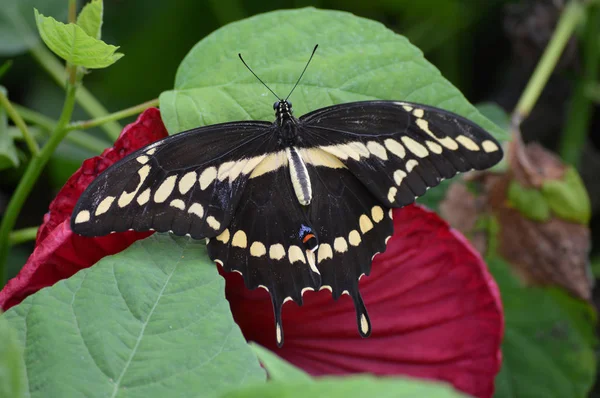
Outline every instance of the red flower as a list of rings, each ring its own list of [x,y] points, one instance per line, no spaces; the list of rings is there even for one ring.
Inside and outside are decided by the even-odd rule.
[[[261,290],[249,291],[244,288],[241,277],[235,273],[227,274],[226,292],[235,318],[247,338],[268,347],[286,359],[314,375],[366,372],[382,375],[408,375],[451,382],[458,389],[479,397],[490,397],[493,392],[493,380],[500,367],[500,342],[503,330],[503,320],[498,289],[481,258],[461,235],[453,230],[435,214],[416,205],[394,211],[395,233],[386,251],[375,258],[371,275],[361,279],[361,291],[370,314],[373,330],[371,337],[362,340],[358,335],[352,301],[345,296],[335,303],[327,291],[305,293],[303,307],[292,304],[285,305],[283,313],[286,340],[283,349],[276,349],[272,308],[268,293]],[[102,257],[119,252],[148,233],[125,233],[96,238],[84,238],[71,233],[69,226],[69,217],[78,198],[94,177],[111,164],[133,151],[167,135],[157,109],[149,109],[140,116],[136,122],[126,127],[114,147],[105,151],[101,156],[90,159],[71,177],[52,204],[38,235],[36,247],[24,268],[0,293],[0,306],[6,309],[18,303],[32,293],[95,263]]]
[[[151,108],[141,114],[135,122],[125,127],[113,147],[107,149],[100,155],[86,160],[82,165],[66,183],[50,206],[43,223],[38,232],[34,251],[18,275],[7,283],[0,293],[0,307],[5,310],[19,303],[28,296],[45,287],[50,286],[62,279],[68,278],[80,270],[94,264],[104,256],[122,251],[137,240],[148,236],[152,233],[123,232],[97,238],[87,238],[72,233],[69,222],[72,211],[79,197],[95,177],[112,164],[138,149],[168,135],[160,116],[159,109]]]

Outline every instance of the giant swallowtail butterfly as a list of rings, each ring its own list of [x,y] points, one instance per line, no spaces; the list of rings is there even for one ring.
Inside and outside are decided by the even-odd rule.
[[[274,309],[277,344],[284,344],[280,310],[286,301],[292,300],[301,305],[303,292],[328,289],[335,299],[346,293],[354,300],[359,334],[364,337],[370,336],[371,326],[359,289],[359,278],[369,274],[373,257],[384,250],[393,230],[391,208],[408,205],[432,187],[460,172],[485,169],[497,163],[503,157],[500,145],[491,135],[469,120],[438,108],[401,101],[363,101],[324,107],[295,119],[289,96],[274,103],[276,121],[243,121],[200,127],[165,138],[133,153],[106,170],[91,183],[74,208],[71,224],[72,231],[85,236],[98,236],[126,230],[167,232],[196,239],[207,238],[209,257],[227,270],[241,273],[248,289],[263,288],[270,293]]]

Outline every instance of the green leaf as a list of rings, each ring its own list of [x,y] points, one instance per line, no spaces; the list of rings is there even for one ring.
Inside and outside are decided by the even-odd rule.
[[[380,398],[413,398],[417,397],[438,398],[466,398],[467,396],[454,390],[451,386],[445,384],[405,378],[379,378],[366,376],[342,377],[326,377],[308,381],[285,382],[277,381],[241,389],[223,394],[221,398],[303,398],[308,397],[351,398],[375,397]]]
[[[98,397],[116,396],[157,397],[182,397],[213,396],[248,383],[264,381],[265,374],[232,318],[224,293],[224,280],[207,256],[205,244],[191,239],[155,234],[116,255],[103,258],[99,263],[29,297],[24,302],[8,311],[4,316],[17,331],[27,353],[25,360],[31,397],[70,397],[75,396]]]
[[[284,381],[288,382],[293,381],[309,381],[313,379],[305,372],[289,363],[271,351],[255,343],[251,342],[249,344],[263,366],[267,371],[270,381]]]
[[[591,216],[591,206],[589,197],[584,185],[577,171],[573,167],[569,167],[566,171],[562,181],[558,180],[547,180],[543,183],[541,191],[552,211],[559,217],[565,220],[587,225]]]
[[[595,332],[596,314],[591,306],[570,296],[562,290],[555,288],[524,287],[521,283],[511,272],[508,264],[498,257],[488,257],[487,262],[500,288],[505,314],[505,334],[502,347],[503,359],[502,368],[496,379],[496,398],[530,397],[559,398],[581,398],[586,397],[594,382],[596,365],[595,351],[596,341]]]
[[[37,26],[43,41],[53,52],[71,64],[85,67],[89,69],[104,68],[110,66],[124,55],[115,51],[120,47],[106,44],[102,41],[90,36],[79,26],[73,23],[65,24],[57,21],[53,18],[44,16],[34,9]]]
[[[102,0],[93,0],[85,5],[78,16],[77,23],[90,37],[97,39],[101,39],[101,31],[103,16],[103,4]]]
[[[513,180],[509,183],[508,198],[511,206],[518,210],[521,215],[532,220],[542,222],[549,220],[551,215],[550,212],[550,208],[543,194],[536,189],[531,189],[523,187],[517,181]]]
[[[23,351],[16,337],[16,333],[10,326],[6,320],[0,317],[0,397],[7,397],[16,398],[25,397],[27,382],[24,371]]]
[[[8,119],[6,111],[1,105],[0,107],[0,170],[18,167],[19,163],[19,159],[16,146],[15,148],[13,139],[8,132]],[[2,86],[0,86],[0,92],[7,96],[7,90]]]
[[[480,113],[496,124],[499,128],[508,133],[510,128],[510,118],[508,114],[504,110],[504,109],[497,104],[493,102],[485,102],[478,104],[476,106]]]
[[[0,0],[0,56],[12,56],[20,54],[39,44],[40,40],[39,36],[35,27],[35,20],[31,12],[35,5],[41,12],[47,15],[55,15],[60,18],[66,17],[68,8],[64,0]]]
[[[230,24],[216,31],[195,45],[182,62],[177,72],[174,90],[162,93],[160,97],[161,113],[169,131],[173,133],[199,126],[237,120],[274,120],[272,105],[275,99],[244,66],[236,55],[241,52],[254,71],[279,95],[287,96],[300,74],[315,44],[319,44],[319,48],[305,75],[291,97],[296,116],[329,105],[359,100],[382,99],[404,100],[438,106],[465,116],[489,130],[500,140],[508,139],[507,134],[481,115],[423,56],[422,52],[402,37],[377,22],[357,17],[348,13],[307,8],[296,10],[275,11]],[[285,27],[284,35],[278,27]]]

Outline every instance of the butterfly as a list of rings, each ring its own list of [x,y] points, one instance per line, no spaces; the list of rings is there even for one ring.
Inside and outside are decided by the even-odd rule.
[[[99,236],[127,230],[167,232],[196,239],[207,238],[208,256],[226,270],[241,273],[248,289],[263,288],[270,293],[274,311],[277,345],[283,345],[281,310],[284,303],[291,300],[301,305],[304,292],[328,289],[336,301],[341,295],[348,294],[354,303],[359,334],[365,338],[371,334],[371,323],[359,290],[359,278],[369,274],[373,257],[384,250],[393,233],[392,208],[402,207],[412,203],[429,189],[460,172],[489,168],[501,160],[503,153],[499,143],[485,130],[459,115],[434,107],[409,102],[381,100],[354,102],[325,107],[295,118],[290,100],[289,96],[274,103],[275,121],[241,121],[200,127],[171,136],[140,149],[108,168],[89,185],[74,208],[70,226],[74,232],[86,236]],[[299,83],[316,50],[316,46],[299,79]],[[248,66],[240,55],[243,63],[264,84]]]

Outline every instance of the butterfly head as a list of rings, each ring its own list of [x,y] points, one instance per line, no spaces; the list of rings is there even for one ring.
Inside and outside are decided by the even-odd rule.
[[[273,108],[276,112],[276,116],[278,119],[282,119],[286,117],[290,117],[293,113],[292,108],[292,104],[290,101],[284,100],[278,100],[273,104]]]

